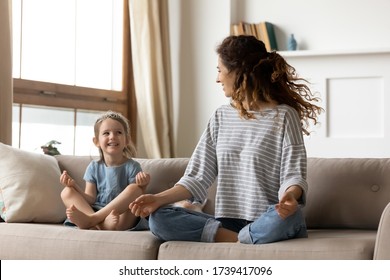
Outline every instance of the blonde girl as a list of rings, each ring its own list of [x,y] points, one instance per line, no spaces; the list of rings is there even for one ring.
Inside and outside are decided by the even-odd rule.
[[[100,159],[92,161],[88,166],[84,175],[84,180],[86,181],[85,190],[79,187],[76,183],[65,170],[60,177],[60,181],[64,186],[61,197],[66,207],[67,223],[71,222],[81,229],[118,230],[126,230],[132,228],[141,220],[131,213],[128,207],[131,202],[137,197],[143,194],[150,180],[149,174],[143,172],[139,163],[132,158],[135,154],[135,149],[130,137],[130,130],[128,121],[124,116],[116,112],[108,111],[98,118],[94,126],[94,135],[93,142],[100,152]]]

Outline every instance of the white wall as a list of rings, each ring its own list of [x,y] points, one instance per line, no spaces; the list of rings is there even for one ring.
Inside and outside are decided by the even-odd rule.
[[[170,24],[173,76],[174,116],[176,151],[176,156],[190,156],[212,112],[220,105],[229,101],[224,97],[221,86],[215,83],[217,58],[215,52],[215,47],[223,38],[229,34],[230,24],[242,20],[249,22],[269,21],[275,24],[278,42],[281,49],[285,49],[287,34],[294,33],[300,49],[315,50],[350,50],[390,48],[390,38],[389,34],[390,18],[386,15],[390,9],[390,1],[386,0],[326,0],[314,0],[310,1],[302,0],[217,0],[169,0],[170,10]]]
[[[320,124],[310,129],[313,133],[305,139],[308,156],[313,157],[390,157],[390,110],[388,110],[390,102],[390,48],[385,49],[376,49],[371,52],[367,51],[331,52],[317,51],[309,52],[305,51],[291,52],[285,54],[287,61],[298,69],[301,75],[308,78],[312,91],[317,93],[321,99],[320,105],[325,111],[320,117]]]
[[[222,0],[169,0],[170,8],[170,26],[173,86],[175,138],[176,146],[176,156],[190,156],[208,120],[215,108],[226,101],[220,86],[216,82],[217,73],[216,69],[217,63],[217,57],[215,53],[216,46],[223,38],[229,34],[230,26],[230,1]]]
[[[286,43],[287,37],[290,33],[294,33],[301,49],[320,50],[360,49],[390,46],[389,26],[390,22],[389,14],[390,6],[390,1],[386,0],[276,0],[269,1],[264,0],[233,0],[236,6],[236,12],[233,21],[238,21],[242,18],[249,22],[268,21],[276,24],[276,35],[282,49],[286,50]]]

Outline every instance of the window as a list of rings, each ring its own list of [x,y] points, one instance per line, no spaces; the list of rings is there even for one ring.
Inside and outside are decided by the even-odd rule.
[[[55,146],[61,154],[89,155],[96,156],[99,154],[97,148],[93,145],[92,139],[94,135],[93,128],[94,122],[101,112],[88,110],[29,105],[14,104],[13,109],[13,143],[17,143],[20,148],[29,151],[43,153],[42,145],[44,146],[53,140],[60,143]]]
[[[111,110],[119,111],[130,119],[128,107],[131,102],[128,85],[133,83],[128,78],[129,57],[128,38],[129,31],[126,6],[128,1],[110,0],[13,0],[13,46],[14,110],[13,120],[14,126],[13,145],[23,149],[37,151],[37,147],[53,139],[61,143],[58,147],[61,153],[70,154],[90,154],[90,150],[84,144],[92,141],[93,134],[86,136],[85,129],[92,126],[97,115],[102,111]]]

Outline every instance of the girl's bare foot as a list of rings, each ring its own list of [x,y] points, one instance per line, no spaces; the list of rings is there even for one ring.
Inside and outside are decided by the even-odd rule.
[[[119,221],[119,214],[114,210],[112,210],[108,216],[105,219],[99,226],[99,228],[106,230],[116,230],[119,228],[117,228]]]
[[[95,226],[97,224],[94,224],[91,217],[86,214],[82,212],[73,205],[70,206],[70,207],[66,209],[66,213],[67,217],[71,222],[75,224],[81,229],[89,229]]]

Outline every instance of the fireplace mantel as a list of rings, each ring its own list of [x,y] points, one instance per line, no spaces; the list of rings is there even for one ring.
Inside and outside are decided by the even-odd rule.
[[[312,128],[313,133],[309,137],[305,137],[308,156],[319,157],[390,157],[390,48],[381,49],[338,51],[320,51],[308,50],[279,52],[296,70],[299,75],[309,81],[311,89],[321,98],[321,105],[326,112],[320,116],[320,125]]]

